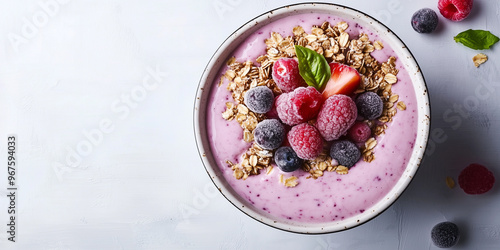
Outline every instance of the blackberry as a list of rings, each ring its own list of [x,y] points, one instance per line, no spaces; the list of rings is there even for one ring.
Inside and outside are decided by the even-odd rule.
[[[436,28],[438,24],[438,17],[436,13],[436,12],[429,8],[424,8],[415,12],[412,17],[411,22],[413,29],[419,33],[429,33],[433,32]]]
[[[458,242],[459,238],[459,229],[457,225],[451,222],[441,222],[433,227],[431,233],[431,238],[433,242],[437,247],[444,248],[449,248],[453,246]]]
[[[347,140],[339,140],[333,142],[330,149],[330,154],[331,158],[335,159],[339,164],[344,166],[350,168],[357,163],[361,156],[361,153],[357,146],[352,142]]]
[[[254,131],[254,140],[261,148],[269,150],[273,150],[279,147],[283,143],[285,135],[285,131],[284,127],[279,120],[275,119],[267,119],[258,123]]]
[[[369,120],[373,120],[376,119],[381,116],[383,109],[383,102],[380,96],[373,92],[366,92],[361,94],[357,97],[355,102],[357,107],[358,113],[361,116],[365,119]]]
[[[271,110],[274,102],[274,95],[271,89],[265,86],[258,86],[253,88],[252,88],[247,91],[244,96],[244,102],[247,107],[252,111],[256,113],[262,114],[267,112]]]

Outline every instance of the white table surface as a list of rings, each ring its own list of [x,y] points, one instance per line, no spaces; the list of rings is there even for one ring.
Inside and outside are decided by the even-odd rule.
[[[410,187],[394,205],[372,221],[345,232],[322,235],[300,235],[271,228],[246,216],[228,202],[215,190],[202,165],[195,145],[192,123],[194,97],[202,71],[217,48],[233,31],[252,18],[267,11],[296,1],[277,1],[209,0],[203,1],[119,0],[0,0],[0,163],[0,249],[374,249],[436,249],[430,239],[430,230],[436,223],[447,220],[455,222],[462,231],[462,237],[455,249],[500,249],[499,184],[485,195],[467,196],[459,187],[449,189],[444,182],[447,175],[456,179],[461,169],[471,163],[482,163],[500,177],[500,111],[500,44],[485,52],[490,60],[477,69],[471,59],[477,52],[454,42],[453,36],[467,29],[487,29],[500,36],[500,1],[475,0],[473,12],[468,19],[454,24],[439,15],[439,29],[432,34],[418,34],[410,27],[410,17],[417,10],[426,6],[437,11],[437,0],[408,1],[400,0],[339,0],[334,2],[358,9],[380,19],[404,41],[416,57],[426,78],[432,105],[431,147]],[[10,133],[17,135],[18,170],[16,174],[18,190],[16,196],[17,233],[15,244],[7,240],[8,207],[6,166],[7,158],[7,137]]]

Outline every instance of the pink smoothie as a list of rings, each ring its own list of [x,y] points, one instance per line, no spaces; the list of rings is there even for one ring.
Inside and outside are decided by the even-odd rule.
[[[379,144],[374,148],[375,160],[370,163],[361,160],[349,170],[348,175],[340,175],[334,172],[327,172],[318,179],[306,178],[310,174],[300,170],[290,173],[285,173],[276,168],[267,176],[264,170],[260,175],[251,176],[245,180],[238,180],[233,177],[233,171],[226,165],[226,159],[239,164],[240,157],[251,145],[243,141],[241,128],[237,122],[224,120],[221,115],[225,108],[225,102],[234,102],[226,87],[227,81],[218,88],[218,82],[213,82],[207,117],[207,127],[211,142],[212,152],[226,180],[238,194],[264,213],[298,222],[316,223],[341,220],[365,212],[391,190],[401,176],[411,155],[417,133],[417,113],[416,98],[408,73],[398,60],[397,63],[399,81],[392,88],[394,93],[398,94],[407,107],[406,111],[399,111],[388,126],[386,134],[377,138]],[[326,14],[302,14],[284,18],[265,26],[250,36],[232,53],[240,63],[249,60],[254,62],[257,57],[265,53],[265,39],[269,38],[271,32],[278,32],[284,37],[292,35],[292,28],[300,24],[308,34],[313,25],[320,25],[327,20],[333,25],[342,20]],[[347,31],[352,38],[363,32],[368,34],[371,41],[382,40],[365,27],[361,27],[356,23],[348,21],[349,27]],[[385,62],[391,56],[395,56],[395,52],[384,43],[384,49],[371,53],[378,61]],[[299,177],[299,185],[289,189],[279,182],[280,173],[286,178],[292,175]],[[222,68],[220,73],[222,74],[227,68]]]

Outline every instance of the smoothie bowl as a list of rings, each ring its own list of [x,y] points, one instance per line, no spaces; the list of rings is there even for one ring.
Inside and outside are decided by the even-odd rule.
[[[415,60],[404,44],[390,29],[364,13],[340,5],[308,3],[282,7],[259,16],[245,24],[226,39],[211,59],[201,78],[195,102],[194,119],[196,143],[203,163],[210,178],[226,199],[245,214],[269,226],[292,232],[312,234],[337,232],[357,226],[370,220],[389,207],[407,187],[415,174],[425,151],[430,123],[430,107],[425,81]]]

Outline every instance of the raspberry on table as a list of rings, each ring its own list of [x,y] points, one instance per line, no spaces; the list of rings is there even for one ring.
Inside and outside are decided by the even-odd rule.
[[[339,94],[330,96],[324,103],[317,117],[316,123],[316,127],[319,131],[325,140],[330,141],[336,140],[346,133],[349,128],[353,125],[357,117],[357,110],[356,105],[352,99],[348,96]]]
[[[370,138],[371,134],[371,130],[370,126],[366,123],[361,121],[356,121],[352,127],[348,130],[347,135],[353,142],[359,143],[363,143],[367,141]]]
[[[284,172],[292,172],[298,169],[302,166],[303,162],[303,160],[297,156],[295,152],[292,148],[287,146],[283,146],[283,147],[278,148],[274,154],[274,160],[279,169],[280,169]]]
[[[449,248],[453,246],[458,242],[460,234],[459,229],[457,225],[451,222],[441,222],[433,227],[431,231],[431,238],[433,242],[437,247],[444,248]]]
[[[323,101],[321,93],[313,87],[309,86],[310,87],[301,87],[297,88],[292,92],[288,93],[284,93],[278,96],[276,100],[276,108],[278,115],[282,122],[286,124],[291,126],[305,122],[314,118],[318,113],[321,107]]]
[[[320,134],[317,129],[313,126],[307,123],[302,123],[291,128],[287,136],[289,142],[292,148],[295,152],[299,158],[303,159],[310,160],[314,159],[319,156],[323,149],[323,140]]]
[[[361,116],[365,119],[369,120],[373,120],[376,119],[381,116],[381,115],[383,111],[383,102],[380,96],[373,92],[366,92],[361,94],[357,97],[355,102],[357,107],[358,113]]]
[[[279,147],[283,143],[285,135],[285,130],[283,125],[276,119],[267,119],[258,123],[254,131],[254,139],[258,146],[264,149],[273,150]]]
[[[330,151],[330,157],[338,162],[338,164],[350,168],[358,162],[361,156],[361,153],[359,149],[353,142],[346,140],[341,140],[337,141],[334,141],[331,146]]]
[[[438,8],[441,14],[446,18],[453,21],[460,21],[466,18],[470,13],[472,9],[473,5],[473,0],[439,0],[438,3]]]
[[[280,58],[273,64],[272,73],[272,77],[277,86],[281,89],[282,92],[286,93],[292,91],[298,87],[303,86],[307,86],[304,79],[300,76],[299,72],[298,61],[292,58]]]
[[[495,178],[492,172],[485,167],[479,164],[471,164],[463,169],[460,173],[458,179],[459,186],[463,189],[465,193],[470,194],[482,194],[487,192],[492,189],[495,182]]]
[[[247,91],[244,96],[244,102],[247,107],[252,111],[256,113],[262,114],[267,112],[271,110],[273,106],[274,102],[274,95],[271,89],[266,86],[259,86],[252,88]]]
[[[413,29],[419,33],[430,33],[435,30],[438,24],[438,17],[434,10],[433,10],[429,8],[424,8],[415,12],[412,17],[411,22]]]

